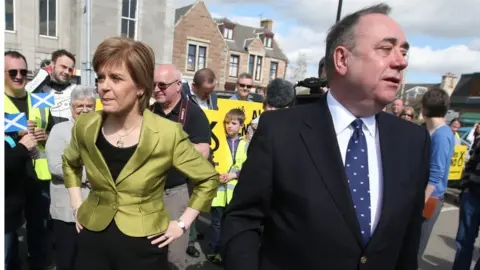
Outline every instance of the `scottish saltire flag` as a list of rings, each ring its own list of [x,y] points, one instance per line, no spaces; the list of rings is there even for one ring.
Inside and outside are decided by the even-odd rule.
[[[16,132],[23,130],[27,130],[28,128],[27,122],[27,118],[25,113],[9,114],[5,113],[4,119],[5,133]]]
[[[31,99],[32,107],[35,108],[49,108],[54,106],[55,104],[54,93],[53,91],[50,93],[31,93]]]

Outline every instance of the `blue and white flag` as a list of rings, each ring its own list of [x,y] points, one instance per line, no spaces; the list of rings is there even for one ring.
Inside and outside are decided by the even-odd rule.
[[[5,133],[16,132],[23,130],[28,130],[27,119],[26,114],[24,113],[10,114],[5,113],[4,119]]]
[[[49,93],[31,93],[31,99],[32,107],[35,108],[49,108],[54,106],[55,104],[54,92],[53,91]]]

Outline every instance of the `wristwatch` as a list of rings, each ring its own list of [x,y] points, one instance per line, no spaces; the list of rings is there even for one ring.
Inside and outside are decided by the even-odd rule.
[[[182,229],[184,233],[187,231],[185,224],[180,218],[179,220],[178,218],[177,223],[181,229]]]

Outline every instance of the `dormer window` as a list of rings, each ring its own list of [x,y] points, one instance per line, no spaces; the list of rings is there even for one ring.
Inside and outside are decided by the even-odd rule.
[[[233,40],[233,29],[226,27],[224,29],[224,38],[226,39]]]
[[[265,47],[270,48],[272,48],[272,38],[270,37],[266,37],[265,40]]]

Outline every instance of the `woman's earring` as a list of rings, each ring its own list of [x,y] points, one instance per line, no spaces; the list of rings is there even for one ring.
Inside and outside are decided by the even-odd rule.
[[[137,95],[139,97],[140,97],[144,94],[142,92],[138,92]]]

